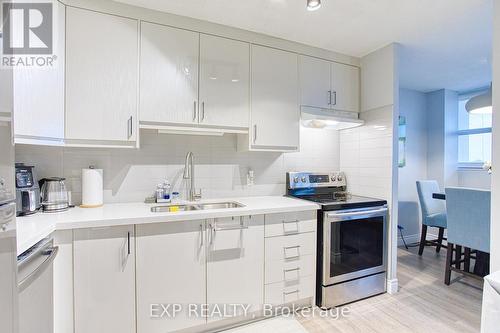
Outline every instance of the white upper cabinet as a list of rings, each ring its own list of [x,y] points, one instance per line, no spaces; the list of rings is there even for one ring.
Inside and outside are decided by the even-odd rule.
[[[342,111],[359,112],[360,86],[359,68],[352,66],[328,61],[306,56],[300,56],[300,77],[301,105]]]
[[[360,108],[359,104],[360,100],[360,75],[359,68],[352,66],[336,63],[332,63],[332,96],[331,103],[333,109],[344,111],[359,112]]]
[[[179,124],[198,124],[198,82],[199,34],[194,32],[150,23],[142,22],[141,26],[140,89],[140,121]]]
[[[138,21],[122,17],[71,7],[67,7],[66,36],[66,140],[118,141],[131,142],[136,141],[137,129],[138,56]]]
[[[250,63],[249,44],[228,39],[202,34],[200,38],[200,108],[199,121],[200,125],[248,128],[249,102],[249,67]]]
[[[56,36],[53,51],[56,58],[51,67],[36,67],[14,68],[13,73],[13,102],[15,115],[14,120],[14,137],[16,143],[62,145],[64,138],[64,77],[65,55],[64,45],[65,35],[65,6],[57,2],[54,12],[57,22]],[[2,97],[1,103],[5,101]]]
[[[330,102],[331,98],[330,94],[331,88],[331,63],[327,61],[307,56],[299,56],[299,72],[301,95],[301,105],[324,108],[330,108]]]
[[[296,151],[299,147],[299,123],[300,119],[299,96],[298,67],[298,58],[297,54],[266,47],[252,45],[251,58],[251,122],[249,139],[250,150]]]

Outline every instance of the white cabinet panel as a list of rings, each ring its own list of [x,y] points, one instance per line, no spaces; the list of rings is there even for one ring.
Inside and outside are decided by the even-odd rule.
[[[314,276],[316,272],[316,255],[305,255],[298,259],[290,261],[280,260],[276,260],[266,261],[265,266],[265,283],[267,284],[285,281],[288,284],[293,284],[301,277]]]
[[[261,309],[264,299],[263,291],[264,279],[264,215],[240,217],[230,218],[209,220],[208,236],[207,273],[207,300],[209,305],[238,304],[246,304],[251,305],[250,312]],[[208,320],[217,320],[222,318],[215,317]],[[241,311],[235,315],[242,315]],[[243,224],[244,228],[239,229]]]
[[[194,316],[189,317],[187,311],[182,311],[173,318],[156,318],[151,316],[152,312],[154,316],[159,316],[162,311],[158,304],[182,304],[185,310],[187,304],[206,304],[205,245],[204,235],[205,221],[199,221],[187,221],[137,225],[137,333],[163,333],[205,324],[206,319]],[[155,311],[151,311],[153,303]]]
[[[15,116],[14,121],[14,134],[17,143],[22,139],[32,139],[31,143],[37,143],[36,139],[48,139],[43,142],[54,140],[54,144],[61,144],[64,137],[64,77],[65,55],[64,43],[65,37],[65,6],[58,3],[54,13],[57,19],[57,36],[54,41],[54,55],[58,58],[53,62],[53,67],[34,67],[14,68],[13,73],[13,95]]]
[[[359,112],[360,110],[359,106],[360,92],[360,79],[359,68],[337,63],[332,63],[332,108],[338,110],[344,111]]]
[[[330,108],[331,98],[330,94],[331,88],[331,62],[307,56],[299,56],[299,72],[301,96],[301,105],[322,108]]]
[[[265,240],[266,256],[265,260],[268,261],[276,260],[295,261],[306,255],[316,254],[316,233],[314,232],[300,234],[266,238]]]
[[[265,288],[265,300],[266,304],[280,305],[281,304],[294,304],[301,305],[307,303],[311,303],[314,296],[315,288],[315,280],[314,276],[309,276],[305,277],[301,277],[292,283],[283,281],[266,285]],[[308,298],[308,302],[304,301]]]
[[[180,123],[185,124],[196,124],[198,120],[198,69],[199,47],[199,34],[194,32],[150,23],[142,22],[141,26],[140,97],[140,122]]]
[[[252,63],[251,70],[251,119],[250,148],[289,151],[297,150],[299,146],[299,125],[300,117],[298,79],[298,58],[296,54],[266,47],[252,45],[251,59]]]
[[[250,63],[249,44],[228,39],[201,34],[200,39],[200,108],[199,124],[226,127],[240,127],[247,128],[249,119],[249,69]]]
[[[317,220],[316,219],[316,211],[304,211],[300,212],[293,212],[270,214],[266,215],[265,220],[265,237],[269,237],[287,235],[316,231]]]
[[[125,141],[134,141],[137,134],[137,129],[135,125],[137,117],[138,67],[138,21],[122,17],[100,13],[72,7],[67,7],[66,34],[66,138],[72,140]]]
[[[82,229],[74,230],[74,291],[75,333],[107,333],[111,332],[134,333],[136,324],[135,319],[135,263],[134,226],[120,226],[118,227]]]

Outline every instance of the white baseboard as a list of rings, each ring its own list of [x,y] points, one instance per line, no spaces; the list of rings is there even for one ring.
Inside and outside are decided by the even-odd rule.
[[[417,243],[420,241],[420,234],[406,235],[403,234],[406,244],[410,244]],[[426,239],[429,240],[435,240],[439,237],[437,235],[433,234],[432,234],[428,232],[427,235]],[[400,246],[404,246],[404,244],[400,234],[398,232],[398,247]]]
[[[392,294],[394,294],[398,292],[398,279],[389,279],[391,280],[387,280],[387,293]]]

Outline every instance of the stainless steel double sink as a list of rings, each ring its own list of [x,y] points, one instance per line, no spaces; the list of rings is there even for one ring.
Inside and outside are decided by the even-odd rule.
[[[166,212],[189,211],[207,210],[216,209],[223,209],[238,208],[245,207],[244,205],[237,202],[218,202],[214,203],[202,203],[198,204],[194,203],[190,204],[178,204],[180,205],[173,204],[157,206],[151,207],[151,212]]]

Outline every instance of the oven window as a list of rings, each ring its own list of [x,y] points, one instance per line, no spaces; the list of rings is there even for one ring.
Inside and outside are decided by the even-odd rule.
[[[366,219],[354,220],[347,220],[331,223],[330,272],[330,276],[333,277],[383,265],[383,254],[384,228],[383,217],[375,217]]]

